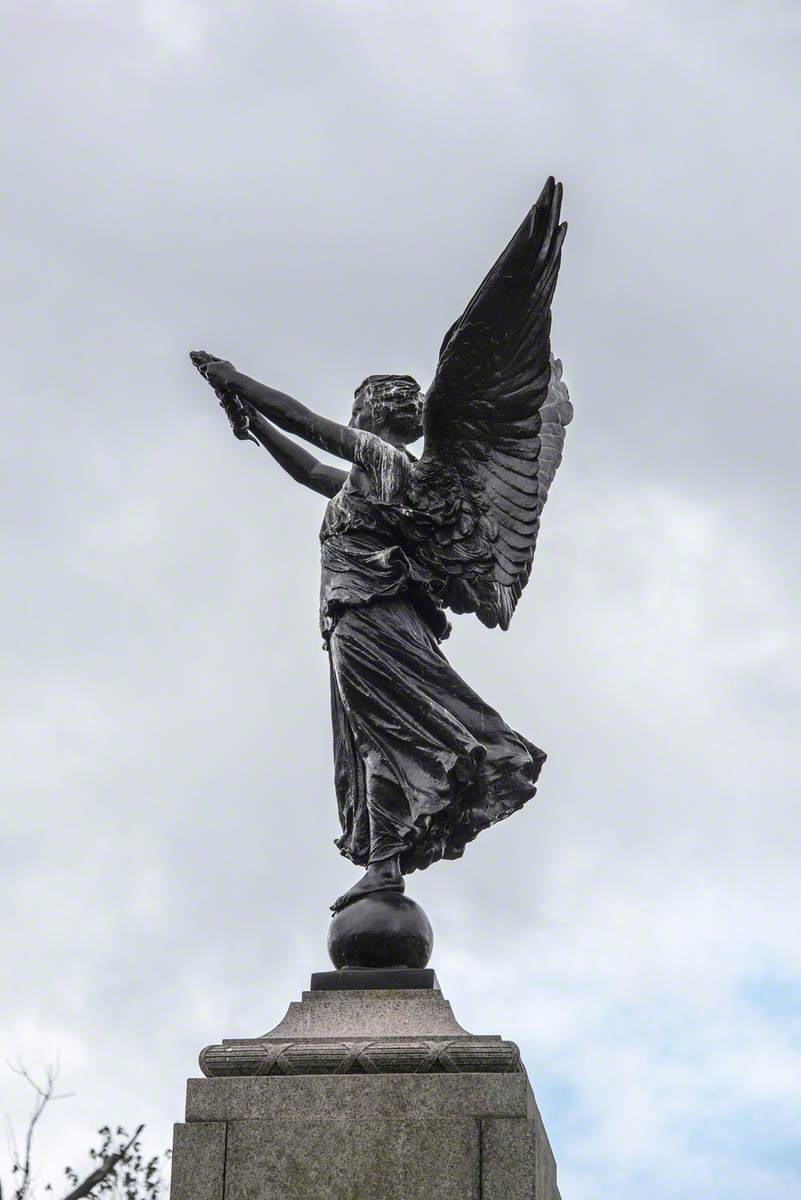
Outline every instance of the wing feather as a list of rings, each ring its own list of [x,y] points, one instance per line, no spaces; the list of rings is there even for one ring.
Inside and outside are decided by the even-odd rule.
[[[473,608],[485,624],[507,627],[530,573],[544,504],[561,458],[566,426],[573,412],[561,374],[561,363],[552,357],[550,344],[551,304],[559,270],[566,225],[559,220],[563,188],[550,177],[538,199],[442,343],[435,377],[427,394],[424,414],[425,450],[419,465],[419,476],[429,489],[448,491],[447,512],[460,505],[475,515],[465,525],[472,537],[486,540],[488,553],[465,552],[447,565],[452,575],[459,575],[458,604]]]

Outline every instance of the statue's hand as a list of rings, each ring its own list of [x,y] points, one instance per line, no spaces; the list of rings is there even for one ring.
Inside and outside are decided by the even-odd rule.
[[[233,378],[236,374],[236,370],[231,362],[216,357],[204,351],[195,351],[190,353],[191,360],[200,373],[218,394],[229,391]]]
[[[250,411],[236,396],[231,395],[219,401],[227,416],[234,435],[240,440],[249,440],[257,442],[257,440],[250,431]]]
[[[239,440],[258,441],[250,431],[250,423],[248,407],[237,396],[232,386],[233,378],[237,372],[229,361],[217,358],[204,351],[190,352],[190,358],[200,373],[213,389],[218,397],[221,405],[227,416],[233,432]]]

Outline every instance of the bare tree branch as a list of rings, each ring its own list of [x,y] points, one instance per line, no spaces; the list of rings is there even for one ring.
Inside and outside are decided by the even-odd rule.
[[[9,1123],[9,1130],[14,1171],[19,1175],[19,1182],[15,1191],[15,1200],[23,1200],[30,1195],[32,1172],[32,1148],[35,1129],[48,1104],[52,1101],[64,1098],[68,1094],[56,1094],[55,1085],[59,1070],[58,1064],[46,1068],[44,1085],[40,1085],[19,1061],[16,1065],[8,1063],[9,1067],[29,1084],[36,1096],[34,1108],[28,1123],[25,1137],[24,1152],[20,1155],[13,1129]],[[0,1200],[2,1200],[2,1189],[0,1185]]]
[[[114,1173],[120,1163],[124,1163],[132,1147],[144,1129],[144,1125],[140,1125],[128,1142],[122,1149],[105,1158],[99,1167],[85,1178],[75,1189],[65,1196],[63,1200],[78,1200],[90,1196],[94,1188],[110,1175]]]

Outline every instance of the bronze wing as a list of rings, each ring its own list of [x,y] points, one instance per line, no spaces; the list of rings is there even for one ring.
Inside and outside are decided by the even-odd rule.
[[[552,357],[550,345],[551,307],[567,225],[559,221],[563,187],[549,178],[538,200],[443,341],[435,376],[427,394],[424,415],[425,451],[415,470],[417,496],[438,525],[421,554],[428,568],[447,580],[443,601],[457,612],[474,611],[487,626],[507,628],[530,573],[543,507],[562,454],[566,426],[573,415],[567,391],[561,380],[561,363]]]

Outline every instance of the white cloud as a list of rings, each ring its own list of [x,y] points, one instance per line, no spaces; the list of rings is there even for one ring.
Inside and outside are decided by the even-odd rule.
[[[160,41],[165,47],[174,52],[185,53],[197,51],[212,22],[212,13],[208,5],[197,0],[139,0],[140,18],[146,30]],[[223,12],[218,12],[218,16],[224,16]],[[232,9],[231,15],[236,15]]]

